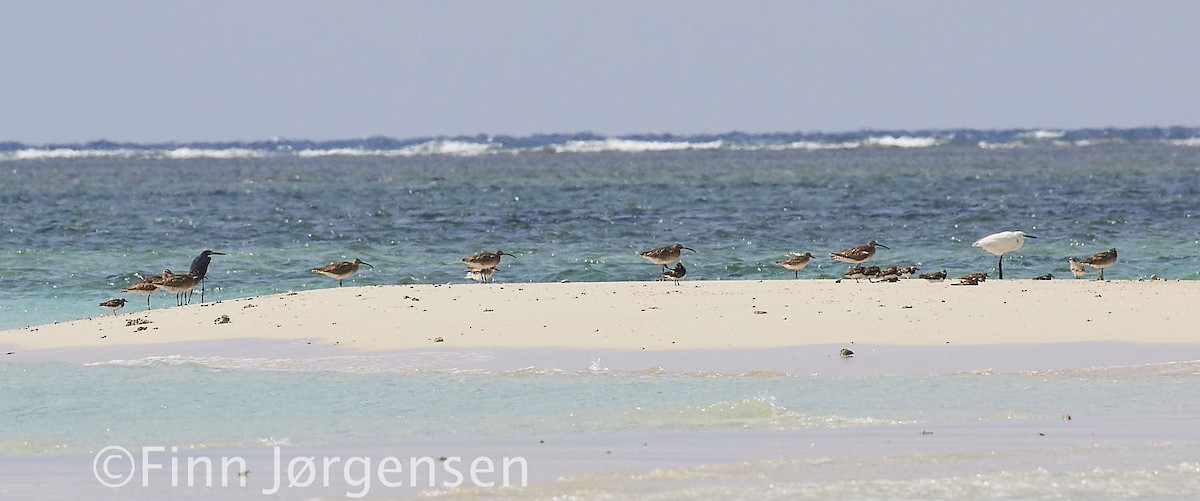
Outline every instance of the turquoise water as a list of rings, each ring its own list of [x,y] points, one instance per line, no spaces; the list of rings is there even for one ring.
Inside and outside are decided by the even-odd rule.
[[[1008,277],[1027,278],[1047,273],[1070,278],[1065,259],[1118,247],[1121,261],[1105,273],[1110,279],[1200,279],[1200,142],[1194,139],[1146,140],[1136,130],[1106,141],[1104,132],[1069,132],[1054,134],[1017,133],[965,142],[966,133],[878,139],[866,132],[852,137],[786,138],[734,135],[673,141],[598,140],[506,147],[494,142],[390,145],[400,149],[262,150],[243,145],[139,150],[108,146],[11,150],[0,157],[0,329],[106,314],[96,303],[115,297],[140,274],[183,270],[202,249],[222,251],[209,270],[207,297],[221,299],[335,285],[309,268],[358,257],[376,266],[350,279],[350,284],[441,283],[466,281],[458,259],[485,250],[510,252],[494,278],[502,282],[649,280],[658,272],[634,253],[678,241],[699,251],[686,257],[690,280],[790,279],[793,273],[772,264],[790,252],[810,251],[819,256],[875,239],[891,247],[876,256],[879,265],[918,265],[929,272],[946,267],[951,274],[995,270],[996,258],[970,246],[972,241],[996,231],[1019,229],[1040,237],[1006,258]],[[801,277],[828,278],[841,274],[845,266],[819,258]],[[156,308],[171,303],[162,293],[154,298]],[[138,308],[142,296],[125,295]]]
[[[648,372],[522,370],[505,372],[459,373],[454,371],[374,373],[332,372],[325,370],[256,370],[215,368],[203,359],[154,359],[85,366],[52,363],[0,365],[0,455],[35,455],[93,451],[110,444],[194,447],[250,447],[277,444],[308,448],[352,444],[402,444],[424,439],[463,440],[589,435],[619,432],[661,433],[742,430],[780,431],[883,428],[934,423],[972,423],[1058,420],[1065,412],[1093,420],[1104,416],[1144,415],[1196,415],[1200,409],[1200,371],[1195,363],[1156,365],[1135,368],[1038,373],[828,377],[814,376],[709,376]]]

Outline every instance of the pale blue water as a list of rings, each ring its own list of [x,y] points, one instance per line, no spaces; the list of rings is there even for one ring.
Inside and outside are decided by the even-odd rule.
[[[1107,416],[1197,415],[1200,411],[1200,370],[1194,362],[1105,370],[1078,370],[1048,373],[827,376],[719,376],[591,370],[461,373],[452,371],[375,373],[331,372],[327,370],[245,370],[216,368],[203,360],[151,359],[85,366],[52,363],[0,365],[0,455],[33,455],[93,451],[111,444],[192,447],[247,447],[280,443],[298,447],[410,443],[422,439],[480,440],[522,437],[535,438],[637,431],[659,433],[734,430],[774,430],[885,428],[908,424],[1002,422],[1016,420],[1057,420],[1064,412],[1092,420]]]
[[[349,280],[351,284],[438,283],[465,281],[460,258],[485,250],[513,252],[494,277],[499,281],[608,281],[654,279],[657,270],[634,253],[678,241],[699,251],[686,257],[690,280],[789,279],[792,273],[773,264],[791,252],[810,251],[819,256],[876,239],[892,248],[879,252],[876,262],[960,273],[995,270],[996,258],[970,246],[972,241],[996,231],[1019,229],[1041,237],[1007,258],[1007,276],[1027,278],[1047,273],[1070,278],[1065,259],[1118,247],[1121,261],[1105,273],[1108,278],[1200,279],[1200,130],[1175,128],[1120,130],[873,133],[607,138],[568,136],[411,141],[293,142],[169,145],[96,144],[52,146],[0,144],[0,329],[87,317],[107,312],[97,306],[144,274],[184,270],[202,249],[222,251],[209,270],[208,297],[221,299],[335,285],[309,268],[358,257],[376,266]],[[846,267],[820,258],[802,274],[809,279],[837,277]],[[171,299],[160,293],[155,306],[170,305]],[[125,295],[137,306],[142,296]]]

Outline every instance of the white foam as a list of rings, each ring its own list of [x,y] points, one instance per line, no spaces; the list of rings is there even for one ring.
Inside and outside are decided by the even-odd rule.
[[[585,153],[608,152],[626,152],[630,153],[699,150],[711,150],[720,149],[724,143],[720,140],[698,143],[683,141],[648,141],[611,138],[602,140],[572,141],[559,145],[552,145],[548,148],[557,153]]]
[[[162,158],[171,159],[224,159],[247,158],[261,158],[267,154],[262,151],[249,149],[239,148],[205,149],[183,147],[164,151],[159,154]],[[151,153],[149,156],[158,156]]]
[[[925,148],[937,146],[942,142],[942,138],[934,137],[898,136],[878,136],[865,139],[864,144],[872,146],[908,148]]]

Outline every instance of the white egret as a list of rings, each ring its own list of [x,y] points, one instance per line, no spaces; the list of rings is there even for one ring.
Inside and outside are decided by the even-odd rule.
[[[1026,234],[1021,231],[1006,231],[989,235],[978,240],[972,244],[972,247],[981,248],[988,252],[999,256],[999,278],[1003,280],[1003,272],[1002,263],[1004,254],[1010,252],[1020,249],[1024,244],[1026,238],[1038,238],[1034,236]]]

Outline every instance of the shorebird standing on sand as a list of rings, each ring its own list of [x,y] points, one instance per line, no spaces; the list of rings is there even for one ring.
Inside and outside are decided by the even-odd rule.
[[[202,290],[202,295],[201,302],[204,302],[205,287],[204,287],[206,275],[210,264],[212,255],[226,255],[223,253],[205,249],[201,254],[196,257],[191,264],[189,272],[197,277],[201,284]],[[190,301],[190,292],[189,294],[189,303]]]
[[[339,287],[342,287],[342,281],[357,272],[360,265],[364,265],[373,268],[371,264],[364,262],[357,257],[353,262],[338,262],[332,263],[320,268],[315,268],[310,271],[335,279],[339,280]]]
[[[831,259],[855,265],[864,263],[872,259],[875,254],[877,246],[891,250],[886,245],[880,244],[876,240],[872,240],[864,245],[848,249],[838,252],[831,253]]]
[[[461,262],[467,266],[469,270],[480,270],[490,268],[496,268],[501,261],[501,257],[507,255],[515,258],[517,256],[501,251],[496,251],[495,253],[485,252],[461,259]]]
[[[674,280],[675,285],[679,285],[681,280],[683,279],[687,272],[685,267],[682,262],[678,262],[673,269],[664,264],[663,267],[663,271],[659,280]]]
[[[98,305],[110,309],[114,313],[126,305],[126,300],[122,298],[113,299],[100,303]]]
[[[1116,247],[1109,250],[1095,254],[1084,259],[1080,262],[1087,265],[1100,270],[1097,280],[1104,280],[1104,269],[1116,263],[1118,257]]]
[[[1026,238],[1038,238],[1034,236],[1026,234],[1021,231],[1006,231],[989,235],[982,238],[973,243],[971,247],[981,248],[985,251],[999,256],[999,278],[1003,280],[1003,271],[1002,267],[1003,257],[1005,253],[1016,251],[1023,246]]]
[[[787,269],[795,271],[795,276],[798,280],[798,275],[799,271],[807,266],[813,256],[810,252],[805,252],[804,254],[792,253],[785,260],[775,263]]]
[[[158,289],[157,285],[163,281],[161,276],[142,277],[137,275],[141,280],[122,290],[122,292],[128,292],[146,295],[147,299],[147,309],[150,309],[150,297]]]
[[[491,280],[497,268],[483,268],[481,269],[469,269],[465,278],[471,279],[481,283],[485,283]]]
[[[190,273],[179,275],[173,274],[168,270],[164,270],[161,281],[155,285],[160,289],[176,294],[177,300],[177,306],[181,306],[185,304],[185,293],[192,291],[199,281],[196,277]]]
[[[1083,265],[1082,261],[1077,258],[1073,256],[1068,257],[1068,262],[1070,270],[1075,278],[1078,278],[1082,276],[1087,274],[1087,272]]]
[[[638,253],[638,255],[655,264],[663,265],[665,267],[675,260],[680,258],[682,249],[686,249],[693,252],[697,252],[693,249],[677,243],[669,246],[660,247]],[[660,280],[664,279],[660,276]]]

